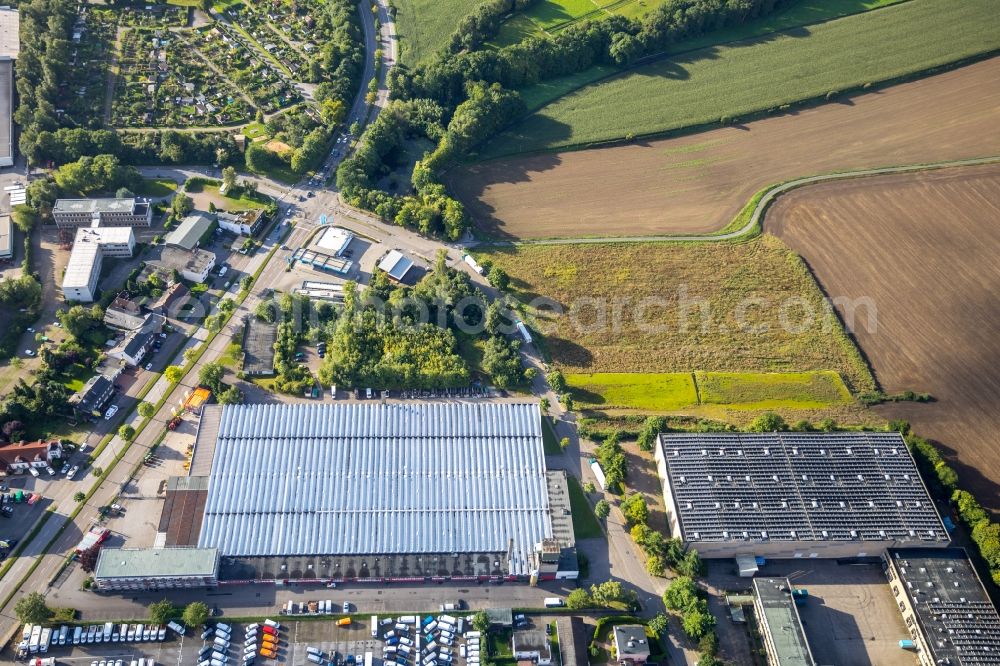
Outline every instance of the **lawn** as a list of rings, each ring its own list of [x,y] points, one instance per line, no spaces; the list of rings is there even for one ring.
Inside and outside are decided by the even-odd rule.
[[[656,0],[541,0],[522,12],[518,12],[504,23],[497,35],[495,45],[502,46],[516,43],[527,36],[540,36],[547,33],[557,32],[584,20],[595,20],[612,15],[621,15],[633,18],[641,18],[660,3]]]
[[[159,198],[167,197],[174,193],[177,188],[177,184],[174,180],[167,178],[144,178],[141,185],[137,190],[136,194],[146,197]]]
[[[446,46],[460,19],[470,12],[477,5],[466,0],[395,0],[397,33],[401,48],[400,63],[412,67],[427,59],[440,49]]]
[[[680,411],[691,411],[701,405],[715,405],[737,410],[790,409],[819,409],[853,402],[851,396],[837,373],[828,371],[800,372],[795,373],[723,372],[696,371],[673,373],[622,373],[568,374],[566,378],[576,404],[582,409],[627,410],[661,414]]]
[[[771,235],[740,244],[587,244],[506,248],[476,254],[504,269],[510,275],[513,294],[525,304],[542,295],[555,304],[527,310],[533,324],[542,332],[553,361],[567,373],[688,373],[698,370],[725,372],[795,372],[831,370],[840,374],[854,391],[873,391],[874,381],[860,354],[826,306],[818,286],[799,257]],[[628,388],[615,389],[628,398]]]
[[[1000,48],[1000,32],[996,28],[996,5],[994,0],[967,0],[958,4],[949,0],[913,0],[903,3],[758,39],[692,51],[601,81],[559,99],[497,136],[482,153],[484,157],[580,145],[626,137],[650,135],[730,119],[851,88],[905,76]]]
[[[255,209],[265,209],[268,204],[241,194],[237,197],[224,196],[219,193],[219,184],[204,184],[198,183],[187,186],[186,191],[192,197],[195,207],[200,210],[208,210],[210,203],[214,204],[218,210],[241,211]]]
[[[562,451],[551,420],[551,417],[543,416],[542,421],[543,426],[542,428],[544,452],[548,455],[559,455]]]
[[[569,495],[574,529],[574,535],[577,540],[589,538],[605,538],[604,533],[595,515],[592,507],[585,495],[578,479],[571,475],[567,475]]]
[[[263,124],[255,121],[245,126],[242,131],[243,135],[249,139],[256,139],[267,136],[267,129]]]

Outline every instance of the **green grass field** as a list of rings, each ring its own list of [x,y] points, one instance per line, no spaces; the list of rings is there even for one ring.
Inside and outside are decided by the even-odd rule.
[[[639,19],[658,5],[658,0],[542,0],[525,11],[517,13],[504,23],[493,42],[494,46],[503,46],[516,43],[529,36],[540,36],[544,34],[557,32],[583,20],[593,20],[612,15],[621,15]]]
[[[585,409],[614,410],[633,410],[657,413],[673,412],[703,405],[715,405],[738,410],[791,409],[820,409],[834,405],[852,403],[851,395],[837,373],[828,371],[787,373],[731,372],[698,372],[691,373],[618,373],[568,374],[566,378],[576,404]]]
[[[243,135],[249,139],[256,139],[267,136],[267,129],[262,123],[256,122],[252,122],[244,127],[242,131]]]
[[[551,417],[547,416],[543,416],[542,421],[543,426],[542,429],[544,450],[546,455],[557,455],[563,453],[552,424]]]
[[[396,24],[400,47],[400,62],[411,67],[425,60],[447,44],[460,19],[472,10],[476,4],[467,0],[393,0],[396,7]]]
[[[604,533],[594,513],[593,509],[588,501],[578,480],[573,475],[567,475],[569,495],[574,531],[574,535],[577,540],[589,538],[604,538]]]
[[[166,197],[175,192],[177,188],[177,184],[174,180],[166,178],[144,178],[141,185],[135,193],[142,196],[157,198]]]
[[[1000,48],[1000,31],[996,28],[996,0],[912,0],[904,3],[755,40],[691,51],[602,81],[560,98],[496,137],[483,151],[484,158],[658,133],[716,122],[723,117],[732,118],[868,83],[897,78]]]

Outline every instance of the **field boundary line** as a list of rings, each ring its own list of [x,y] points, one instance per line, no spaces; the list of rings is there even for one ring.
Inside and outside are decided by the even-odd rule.
[[[757,193],[749,201],[760,196],[747,222],[735,230],[724,231],[729,225],[718,232],[696,235],[648,235],[644,236],[531,239],[512,241],[473,241],[464,246],[471,249],[497,247],[511,247],[537,245],[601,244],[667,242],[694,243],[707,243],[751,239],[761,232],[761,219],[768,208],[778,197],[787,192],[802,187],[828,181],[943,169],[947,168],[984,165],[1000,162],[1000,156],[986,157],[911,165],[880,167],[816,175],[799,178],[771,186]],[[745,213],[746,205],[737,215],[737,219]]]

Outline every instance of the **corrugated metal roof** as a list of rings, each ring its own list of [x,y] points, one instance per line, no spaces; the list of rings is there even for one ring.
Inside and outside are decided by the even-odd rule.
[[[524,566],[534,545],[551,534],[538,403],[445,403],[389,404],[352,404],[236,405],[223,408],[211,473],[209,493],[199,546],[218,546],[224,556],[245,556],[482,552],[505,552],[513,539],[515,560]]]

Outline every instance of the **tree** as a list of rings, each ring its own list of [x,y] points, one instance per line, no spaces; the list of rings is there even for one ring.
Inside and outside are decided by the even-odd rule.
[[[648,507],[644,499],[640,493],[634,493],[627,496],[621,503],[621,508],[628,525],[646,524],[648,519]]]
[[[3,434],[7,441],[15,442],[23,438],[26,427],[24,423],[18,420],[6,421],[0,430]]]
[[[548,398],[543,396],[540,400],[540,408],[543,413],[548,413],[550,406],[550,402]]]
[[[34,227],[37,221],[37,214],[27,205],[22,204],[13,207],[11,211],[11,219],[18,228],[25,234],[29,234]]]
[[[178,383],[184,375],[184,372],[182,368],[178,366],[169,366],[164,370],[164,375],[170,383]]]
[[[638,437],[638,445],[641,450],[648,451],[652,450],[658,434],[666,430],[666,420],[664,417],[650,416],[645,421]]]
[[[170,621],[175,615],[175,609],[173,605],[170,601],[164,599],[149,605],[149,616],[152,623],[162,625]]]
[[[189,196],[182,192],[178,192],[174,197],[171,206],[172,210],[177,217],[183,217],[191,213],[194,209],[193,200]]]
[[[86,494],[81,491],[77,491],[73,496],[74,501],[78,503],[83,503],[86,499]]]
[[[231,166],[227,166],[222,171],[222,184],[224,189],[227,193],[231,193],[237,184],[237,173],[235,168]]]
[[[100,478],[103,474],[103,468],[99,466],[96,466],[92,468],[92,476]]]
[[[590,494],[596,492],[596,485],[592,482],[587,482],[583,484],[583,492]]]
[[[498,266],[493,266],[487,276],[490,284],[500,291],[504,291],[508,288],[510,281],[509,275],[503,269]]]
[[[702,574],[704,568],[702,560],[696,550],[688,550],[684,555],[682,559],[676,563],[675,567],[679,574],[693,578]]]
[[[182,615],[182,619],[185,625],[189,627],[196,627],[204,624],[207,620],[209,616],[209,609],[205,603],[196,601],[188,604],[185,608]]]
[[[592,607],[593,605],[593,601],[586,589],[578,588],[570,592],[566,598],[566,606],[570,609],[577,610]]]
[[[218,402],[223,405],[229,405],[242,403],[244,396],[243,392],[235,385],[224,390],[218,394]]]
[[[41,624],[47,621],[51,617],[52,612],[46,604],[45,596],[37,592],[30,592],[19,600],[16,604],[14,610],[20,622],[26,624]]]
[[[566,377],[564,377],[562,372],[558,370],[554,370],[546,375],[545,376],[545,380],[549,383],[549,387],[556,393],[566,393]]]
[[[649,554],[646,559],[646,569],[649,574],[653,576],[662,577],[665,575],[667,565],[664,557],[657,554]]]
[[[698,640],[712,630],[715,625],[715,618],[708,611],[707,604],[704,600],[700,600],[695,606],[687,609],[682,616],[682,626],[688,637],[694,640]]]
[[[207,387],[217,394],[221,392],[222,379],[225,371],[224,367],[218,363],[213,362],[204,364],[199,372],[198,379],[199,384]]]
[[[664,604],[669,610],[678,611],[682,611],[697,602],[698,598],[698,590],[693,579],[687,576],[679,576],[673,579],[664,594]]]
[[[78,560],[83,570],[88,573],[93,572],[96,566],[101,547],[101,544],[95,544],[86,550],[80,553]]]
[[[128,424],[123,424],[118,430],[118,436],[127,442],[130,442],[134,437],[136,432],[134,427]]]
[[[628,605],[635,604],[637,597],[635,591],[629,588],[625,588],[620,581],[605,581],[603,583],[592,585],[590,589],[590,594],[594,602],[603,606],[609,606],[615,603],[622,603]]]
[[[274,303],[267,301],[261,301],[256,307],[254,311],[254,316],[263,321],[270,323],[274,323],[276,318]]]
[[[752,421],[748,428],[748,432],[757,432],[759,433],[784,431],[788,430],[787,424],[781,416],[773,412],[765,412]]]
[[[482,610],[475,613],[472,617],[472,627],[477,631],[484,635],[489,631],[490,625],[488,614]]]
[[[150,418],[154,415],[156,410],[154,405],[146,401],[141,401],[137,407],[137,410],[140,416],[144,418]]]
[[[607,518],[610,512],[610,504],[604,499],[600,499],[595,506],[594,511],[595,514],[598,519],[603,520]]]
[[[663,613],[659,613],[648,621],[647,627],[658,637],[662,639],[666,637],[669,623],[669,619],[667,615]]]

